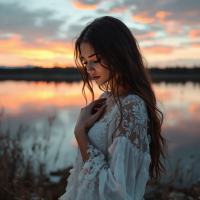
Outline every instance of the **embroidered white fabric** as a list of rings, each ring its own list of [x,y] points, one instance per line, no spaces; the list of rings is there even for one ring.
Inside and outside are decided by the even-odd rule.
[[[109,112],[92,126],[87,133],[92,145],[88,145],[90,154],[90,158],[84,164],[83,162],[80,150],[78,147],[77,155],[73,167],[70,171],[70,175],[67,180],[68,184],[66,188],[66,192],[58,199],[61,200],[122,200],[144,200],[143,196],[145,191],[145,187],[149,176],[149,167],[151,160],[149,147],[150,139],[151,141],[150,135],[147,135],[148,124],[149,120],[145,103],[138,95],[131,94],[122,99],[122,122],[115,133],[113,139],[112,136],[113,132],[120,122],[120,111],[115,102],[111,107]],[[99,98],[103,98],[110,94],[105,92],[100,95]]]

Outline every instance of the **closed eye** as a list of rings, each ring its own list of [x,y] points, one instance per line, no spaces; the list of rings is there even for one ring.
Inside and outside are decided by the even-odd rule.
[[[98,63],[102,60],[100,59],[101,60],[94,61],[94,63]],[[88,63],[86,62],[84,63],[82,63],[86,65]]]

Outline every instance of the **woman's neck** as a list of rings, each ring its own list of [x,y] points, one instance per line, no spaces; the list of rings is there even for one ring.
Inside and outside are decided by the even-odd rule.
[[[126,90],[120,85],[119,85],[117,89],[117,87],[113,87],[115,88],[112,92],[112,89],[110,93],[109,91],[109,95],[112,96],[116,97],[119,96],[119,97],[126,96],[128,94],[129,94],[131,93]],[[113,78],[110,82],[109,80],[110,86],[111,89],[112,87],[112,82],[114,86],[116,83],[115,84],[115,79]],[[118,78],[118,75],[117,76]]]

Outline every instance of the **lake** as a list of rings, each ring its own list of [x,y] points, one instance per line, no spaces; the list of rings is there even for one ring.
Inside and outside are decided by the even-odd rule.
[[[54,171],[72,166],[77,152],[77,144],[74,135],[74,127],[81,108],[87,105],[81,92],[83,82],[74,82],[70,83],[64,82],[58,83],[54,82],[14,81],[0,81],[0,108],[3,108],[2,128],[5,132],[8,128],[11,134],[15,136],[20,124],[29,129],[25,131],[27,136],[24,140],[23,144],[25,153],[30,156],[32,151],[30,146],[34,141],[42,144],[42,148],[48,147],[47,155],[41,150],[40,154],[34,156],[47,164],[47,171]],[[152,84],[158,101],[158,107],[164,112],[164,122],[162,128],[164,137],[169,141],[169,145],[170,162],[174,167],[178,161],[181,166],[180,176],[185,184],[188,179],[188,173],[192,171],[194,181],[200,177],[200,88],[200,83],[188,82],[184,83],[168,83],[162,82]],[[93,81],[95,97],[96,100],[102,92]],[[88,103],[91,102],[90,92],[86,89],[86,94],[88,98]]]

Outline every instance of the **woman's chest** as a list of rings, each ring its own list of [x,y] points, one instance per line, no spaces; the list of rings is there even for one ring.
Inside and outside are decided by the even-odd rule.
[[[95,122],[91,128],[89,130],[87,134],[89,138],[93,145],[104,153],[105,156],[107,154],[108,144],[108,134],[110,122],[113,118],[115,111],[114,107],[113,107],[107,111],[99,120]]]
[[[91,142],[94,146],[95,147],[102,151],[102,153],[106,154],[107,152],[107,144],[108,140],[107,137],[108,129],[108,125],[106,123],[102,122],[97,122],[89,129],[88,134],[87,134]]]

